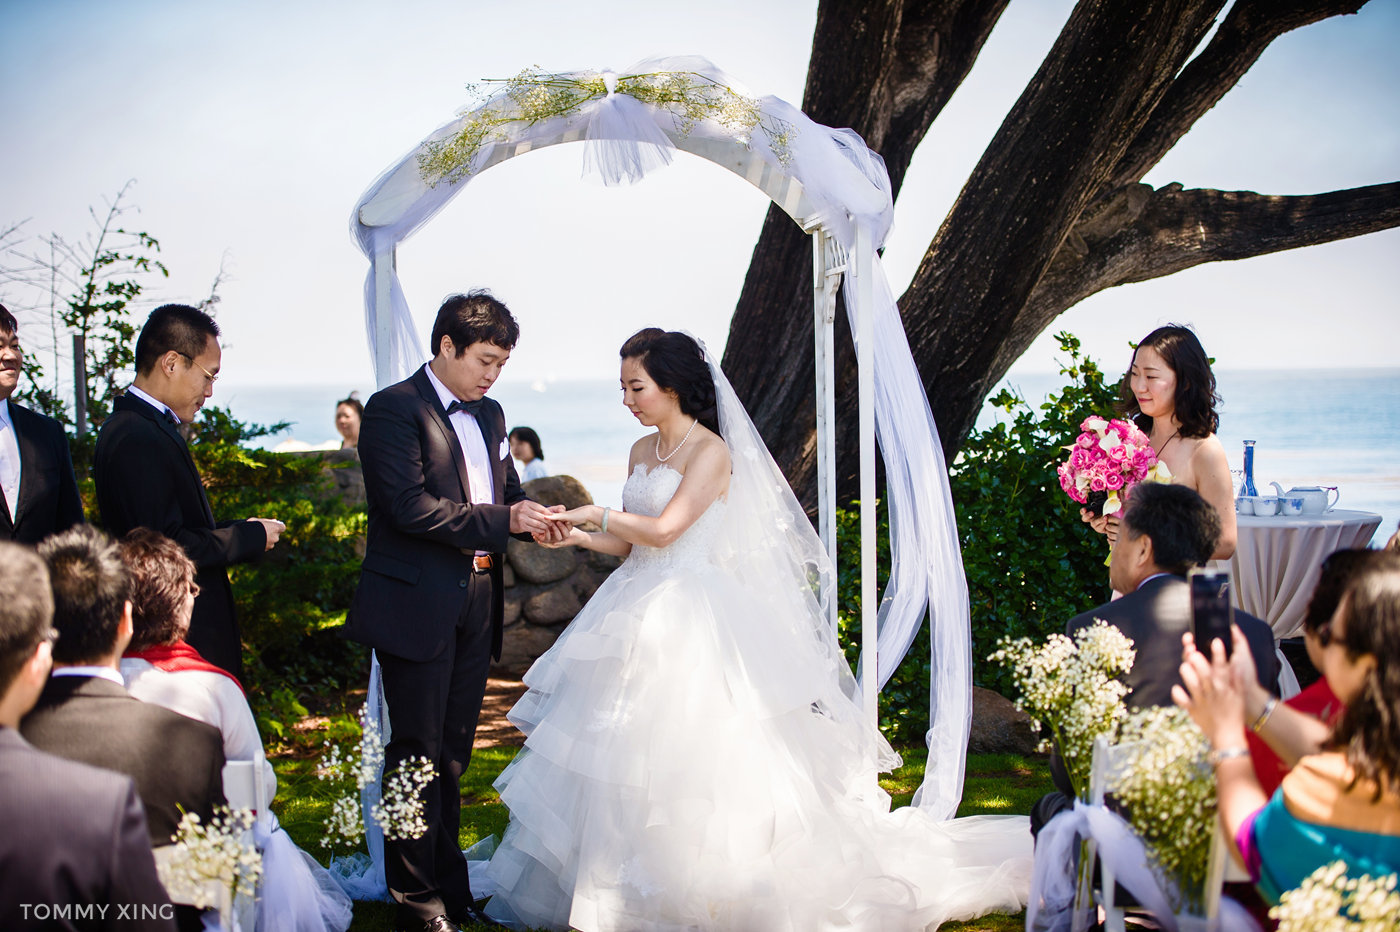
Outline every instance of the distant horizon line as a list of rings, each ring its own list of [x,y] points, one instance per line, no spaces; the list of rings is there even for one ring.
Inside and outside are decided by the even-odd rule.
[[[1359,376],[1382,374],[1400,376],[1400,366],[1320,366],[1316,367],[1235,367],[1217,368],[1213,370],[1217,375],[1238,373],[1265,374],[1307,373],[1311,375],[1325,374]],[[340,379],[329,377],[322,379],[302,379],[271,381],[234,381],[233,372],[221,373],[221,381],[227,379],[227,384],[215,395],[229,391],[274,386],[281,388],[322,388],[341,383]],[[511,387],[531,388],[537,383],[548,385],[585,382],[596,383],[615,381],[612,377],[562,376],[534,376],[513,374],[505,384]],[[1047,369],[1018,372],[1001,377],[997,384],[1008,379],[1032,377],[1060,377],[1060,371]],[[345,392],[356,391],[363,396],[378,389],[346,388]]]

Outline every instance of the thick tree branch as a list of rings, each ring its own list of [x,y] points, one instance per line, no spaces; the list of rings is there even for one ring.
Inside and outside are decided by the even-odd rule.
[[[1008,0],[826,0],[819,7],[802,110],[821,124],[855,129],[885,160],[896,196],[914,151],[935,118],[967,74]],[[796,489],[809,489],[815,470],[811,239],[775,206],[766,217],[731,325],[722,366]],[[843,353],[837,364],[843,372],[853,366],[853,354]]]
[[[946,455],[951,459],[975,419],[980,402],[996,381],[991,372],[1005,342],[1020,343],[1020,311],[1066,236],[1145,123],[1174,76],[1207,32],[1223,0],[1152,0],[1126,5],[1110,0],[1082,0],[1041,67],[1003,123],[936,236],[900,303],[909,339],[924,376]]]
[[[884,157],[896,198],[912,156],[931,124],[966,77],[1008,0],[836,0],[820,4],[802,109],[818,123],[855,129],[872,149]],[[861,75],[863,80],[853,84],[851,75]]]
[[[1237,0],[1204,50],[1184,67],[1116,168],[1107,186],[1111,190],[1140,180],[1177,142],[1181,137],[1235,85],[1275,38],[1289,31],[1330,17],[1356,13],[1368,0]]]
[[[1312,195],[1284,196],[1199,189],[1184,190],[1178,183],[1154,191],[1147,185],[1126,186],[1105,202],[1105,208],[1082,224],[1081,254],[1064,247],[1030,297],[1021,316],[1019,333],[1031,333],[1031,340],[1067,307],[1110,287],[1157,278],[1209,262],[1241,259],[1348,238],[1400,226],[1400,181]],[[994,364],[999,380],[1030,343],[1022,338],[1004,343]]]

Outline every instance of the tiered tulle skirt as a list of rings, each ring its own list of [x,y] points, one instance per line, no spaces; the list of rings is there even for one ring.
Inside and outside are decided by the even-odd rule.
[[[889,763],[887,746],[860,718],[824,660],[780,619],[754,616],[741,590],[709,565],[669,567],[665,573],[629,561],[609,579],[551,649],[526,674],[527,691],[510,716],[527,736],[526,748],[496,782],[512,821],[489,867],[497,892],[487,910],[493,916],[532,928],[604,930],[726,930],[921,929],[999,909],[1015,911],[1024,904],[1030,869],[1030,839],[1024,817],[988,817],[936,823],[916,809],[889,810],[889,798],[873,783],[876,765]]]

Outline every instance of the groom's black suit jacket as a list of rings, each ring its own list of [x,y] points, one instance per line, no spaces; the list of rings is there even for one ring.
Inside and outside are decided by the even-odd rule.
[[[406,660],[422,662],[439,655],[452,636],[468,592],[473,556],[478,550],[498,554],[492,571],[492,657],[500,658],[504,601],[501,560],[509,535],[510,505],[525,498],[506,443],[506,427],[501,405],[488,398],[476,417],[491,465],[494,505],[472,505],[462,447],[431,382],[422,368],[410,378],[374,394],[365,407],[358,446],[368,502],[368,532],[362,572],[343,633],[346,637]]]
[[[0,506],[0,539],[35,545],[48,536],[82,522],[84,517],[66,435],[57,421],[16,404],[12,397],[8,406],[20,456],[21,474],[18,505],[13,521],[8,508]]]
[[[196,565],[200,593],[196,599],[187,641],[208,661],[238,675],[242,652],[227,565],[260,560],[266,548],[266,533],[259,523],[244,520],[216,522],[198,471],[182,436],[155,408],[130,394],[116,398],[111,416],[103,423],[94,454],[94,475],[98,505],[105,528],[117,537],[138,526],[148,527],[178,542]]]

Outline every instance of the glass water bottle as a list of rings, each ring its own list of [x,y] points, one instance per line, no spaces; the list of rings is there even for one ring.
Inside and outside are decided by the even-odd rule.
[[[1243,443],[1243,482],[1240,492],[1240,497],[1253,497],[1258,495],[1254,481],[1254,471],[1253,466],[1255,441],[1246,439]]]

